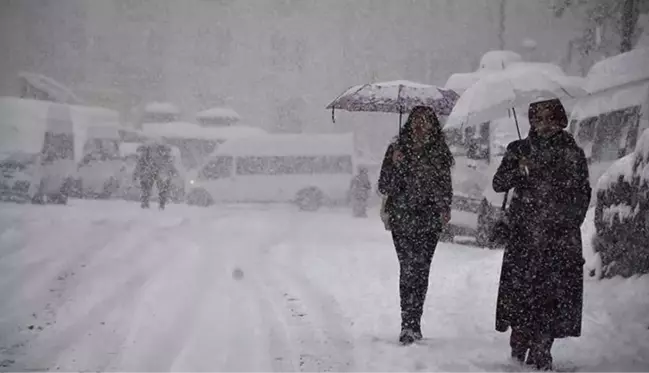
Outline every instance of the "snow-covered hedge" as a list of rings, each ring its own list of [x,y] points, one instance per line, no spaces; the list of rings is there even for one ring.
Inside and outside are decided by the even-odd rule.
[[[629,276],[641,273],[649,273],[649,128],[641,135],[634,152],[614,163],[602,176],[599,180],[596,187],[597,198],[595,212],[595,223],[596,233],[593,244],[600,257],[602,266],[602,276],[611,277],[616,275]]]

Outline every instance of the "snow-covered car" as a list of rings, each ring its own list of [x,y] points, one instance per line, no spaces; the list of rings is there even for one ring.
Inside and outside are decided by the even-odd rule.
[[[120,140],[116,129],[111,129],[112,136],[93,136],[89,138],[84,146],[84,155],[82,159],[79,163],[75,177],[75,185],[74,189],[80,193],[79,197],[86,198],[95,198],[108,199],[115,195],[119,187],[120,173],[123,172],[123,162],[119,154]]]
[[[38,169],[40,162],[40,154],[17,153],[0,154],[0,199],[8,201],[23,202],[30,202],[35,192],[33,189],[34,181],[38,173]]]
[[[572,133],[579,146],[583,148],[588,159],[591,185],[595,185],[602,174],[617,160],[634,151],[638,137],[649,125],[649,54],[649,48],[634,50],[605,59],[593,65],[586,77],[586,88],[591,94],[578,100],[572,112],[568,131]]]
[[[614,162],[612,166],[602,174],[595,188],[596,200],[594,221],[596,231],[593,241],[593,249],[599,257],[600,268],[598,272],[601,277],[610,277],[621,275],[626,277],[638,274],[649,273],[649,129],[644,131],[636,147],[634,152]]]
[[[116,195],[123,199],[128,200],[135,201],[140,199],[141,191],[139,183],[134,181],[134,173],[138,159],[138,151],[145,143],[140,143],[126,142],[120,144],[120,154],[121,170],[119,174],[118,182],[119,188]],[[180,203],[185,200],[186,173],[181,160],[181,151],[176,147],[167,145],[170,149],[176,174],[172,177],[169,192],[169,198],[171,202]],[[157,186],[154,185],[152,193],[151,200],[156,201],[158,198]]]
[[[11,194],[3,187],[7,195],[11,195],[10,199],[30,200],[39,203],[49,202],[66,203],[68,198],[81,195],[78,171],[78,165],[83,160],[85,140],[93,138],[93,128],[119,126],[119,113],[98,107],[71,105],[12,97],[0,97],[0,153],[2,153],[4,184],[10,188]],[[23,189],[29,178],[29,187],[24,195],[18,196]]]
[[[504,193],[496,193],[492,187],[492,180],[499,166],[507,146],[512,141],[518,139],[517,131],[513,117],[506,116],[483,124],[476,130],[471,127],[463,128],[462,133],[455,129],[445,129],[456,163],[452,171],[452,177],[454,194],[452,206],[452,216],[447,236],[470,236],[475,238],[477,245],[487,247],[489,233],[500,213]],[[521,133],[526,134],[529,129],[529,122],[526,115],[519,115],[518,121]]]

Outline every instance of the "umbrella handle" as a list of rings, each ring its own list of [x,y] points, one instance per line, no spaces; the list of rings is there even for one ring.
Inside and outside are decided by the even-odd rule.
[[[334,123],[336,123],[335,118],[335,108],[332,107],[332,123],[336,124]]]
[[[517,118],[516,112],[514,107],[512,110],[515,122],[516,127],[519,140],[523,139],[522,138],[519,125]]]

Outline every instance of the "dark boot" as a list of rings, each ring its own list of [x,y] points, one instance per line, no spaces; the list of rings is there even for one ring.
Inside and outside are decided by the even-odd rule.
[[[404,345],[408,345],[414,343],[417,339],[414,331],[410,328],[403,328],[401,332],[399,338],[399,342]]]
[[[531,344],[531,337],[530,333],[525,330],[521,328],[512,328],[512,331],[510,337],[511,357],[515,360],[521,363],[525,363],[527,354]]]
[[[420,323],[417,323],[413,330],[415,339],[417,340],[421,340],[423,339],[423,335],[421,329]]]
[[[551,354],[551,350],[554,339],[550,337],[544,337],[535,338],[531,346],[530,350],[526,364],[533,366],[536,370],[543,371],[551,371],[553,366],[553,359]]]
[[[140,183],[141,193],[141,198],[140,196],[141,204],[141,208],[149,208],[149,200],[153,183],[153,182],[147,179],[143,179]]]

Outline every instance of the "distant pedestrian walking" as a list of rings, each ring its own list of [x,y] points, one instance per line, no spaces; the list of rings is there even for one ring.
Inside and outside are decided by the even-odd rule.
[[[352,180],[350,188],[350,193],[353,215],[355,217],[367,217],[367,209],[368,201],[372,187],[369,178],[367,167],[359,167],[359,172]]]
[[[139,180],[141,191],[141,208],[149,208],[149,201],[154,184],[158,188],[159,208],[164,210],[167,200],[172,176],[176,172],[171,154],[171,150],[168,145],[158,144],[141,145],[138,149],[138,159],[134,174],[134,180]]]

